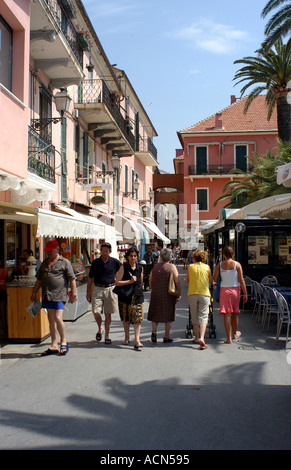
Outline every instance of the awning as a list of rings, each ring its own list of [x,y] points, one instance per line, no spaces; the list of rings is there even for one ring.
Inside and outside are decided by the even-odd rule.
[[[291,187],[291,162],[284,165],[280,165],[282,166],[277,167],[276,172],[277,170],[277,184],[282,184],[286,187]]]
[[[3,202],[0,202],[0,219],[10,220],[17,221],[28,224],[37,224],[38,218],[37,214],[39,209],[32,207]]]
[[[104,224],[96,218],[85,215],[71,209],[65,208],[68,214],[63,214],[56,212],[40,209],[38,211],[38,224],[36,236],[77,238],[94,239],[105,238],[105,224]]]
[[[273,218],[285,220],[290,219],[291,221],[291,196],[285,196],[287,195],[283,196],[279,196],[270,204],[266,207],[260,211],[260,217],[266,217],[270,219],[275,219]]]
[[[125,216],[119,214],[115,214],[115,217],[114,226],[117,232],[117,233],[121,234],[122,238],[122,242],[123,241],[127,243],[136,243],[141,240],[140,232],[136,224]]]
[[[142,219],[140,219],[140,220],[145,227],[151,232],[156,235],[159,239],[168,244],[171,243],[171,240],[166,237],[160,230],[154,222],[150,221],[146,221]]]
[[[144,244],[146,244],[150,242],[150,238],[149,233],[143,225],[137,222],[134,222],[138,229],[139,229],[140,233],[140,241]]]

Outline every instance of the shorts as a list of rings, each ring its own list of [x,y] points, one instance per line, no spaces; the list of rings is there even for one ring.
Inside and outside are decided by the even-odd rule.
[[[57,310],[63,310],[65,306],[65,302],[61,301],[49,301],[45,299],[42,302],[42,308]]]
[[[210,302],[210,298],[209,296],[194,294],[188,296],[188,302],[190,309],[191,317],[193,325],[194,324],[207,324],[208,322],[208,318]]]
[[[93,313],[97,313],[102,314],[104,309],[104,314],[112,314],[118,312],[118,297],[113,291],[115,286],[105,287],[101,287],[94,285],[92,292],[92,309]]]
[[[132,324],[137,324],[142,323],[144,314],[143,305],[144,307],[143,303],[134,305],[128,304],[121,302],[118,303],[119,308],[119,312],[121,321],[126,322],[128,322]]]
[[[239,309],[240,300],[240,296],[241,290],[240,286],[236,287],[220,287],[220,297],[219,301],[220,305],[220,314],[229,313],[240,313],[240,307]]]

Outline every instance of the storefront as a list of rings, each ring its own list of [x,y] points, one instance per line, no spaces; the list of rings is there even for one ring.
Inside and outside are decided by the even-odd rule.
[[[96,218],[86,214],[82,214],[68,208],[64,208],[65,213],[49,211],[30,207],[18,206],[8,203],[0,203],[0,213],[2,257],[9,276],[14,273],[13,277],[7,285],[7,292],[8,340],[16,342],[41,342],[49,335],[49,330],[46,312],[42,310],[32,319],[26,309],[30,302],[31,293],[35,282],[35,276],[18,275],[16,270],[19,258],[25,248],[31,248],[36,259],[41,261],[43,249],[48,239],[54,238],[58,239],[62,255],[71,261],[76,275],[78,301],[73,304],[66,304],[63,318],[70,321],[75,320],[89,310],[89,305],[86,299],[86,292],[87,278],[91,262],[90,255],[93,249],[97,247],[99,242],[105,240],[110,242],[113,248],[112,254],[117,256],[116,232],[114,227],[108,226]],[[57,210],[62,211],[62,207],[58,206]]]
[[[261,205],[266,205],[262,200],[260,202],[238,210],[232,210],[227,214],[223,209],[219,221],[211,228],[203,232],[206,244],[213,262],[213,268],[221,258],[221,254],[224,247],[228,245],[233,247],[235,254],[235,259],[242,264],[244,275],[248,276],[252,279],[260,282],[265,275],[275,275],[282,286],[291,286],[290,270],[291,266],[291,220],[268,219],[260,218],[259,214]],[[271,200],[267,202],[270,204]]]

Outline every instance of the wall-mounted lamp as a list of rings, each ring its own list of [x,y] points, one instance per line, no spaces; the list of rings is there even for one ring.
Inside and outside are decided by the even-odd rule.
[[[244,233],[246,229],[246,225],[244,223],[240,222],[236,224],[235,227],[235,231],[238,233]]]
[[[123,197],[127,197],[132,196],[133,198],[135,194],[139,187],[139,183],[137,178],[137,174],[136,177],[136,178],[133,183],[133,191],[131,192],[123,192]]]
[[[10,179],[5,175],[0,175],[0,191],[5,191],[9,189],[10,187]]]
[[[20,184],[20,188],[17,192],[17,193],[19,196],[23,196],[28,193],[28,188],[25,182],[23,181],[21,181]]]
[[[119,158],[117,154],[114,154],[111,158],[111,162],[112,166],[115,170],[119,170],[120,168],[120,156]]]
[[[66,90],[67,89],[61,88],[59,92],[57,92],[54,96],[55,105],[57,110],[60,114],[60,116],[58,117],[45,118],[33,119],[31,122],[31,127],[36,130],[41,130],[47,127],[50,123],[54,123],[55,124],[59,122],[62,118],[65,112],[68,112],[71,100],[71,99]]]

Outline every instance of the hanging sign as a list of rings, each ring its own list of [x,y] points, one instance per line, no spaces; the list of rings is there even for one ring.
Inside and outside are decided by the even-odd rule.
[[[93,196],[95,197],[91,198],[91,203],[95,205],[100,204],[106,203],[105,202],[105,198],[102,196]]]
[[[97,183],[93,183],[85,185],[82,186],[82,190],[92,191],[98,191],[109,190],[113,187],[111,186],[113,185],[100,182],[95,182]]]

